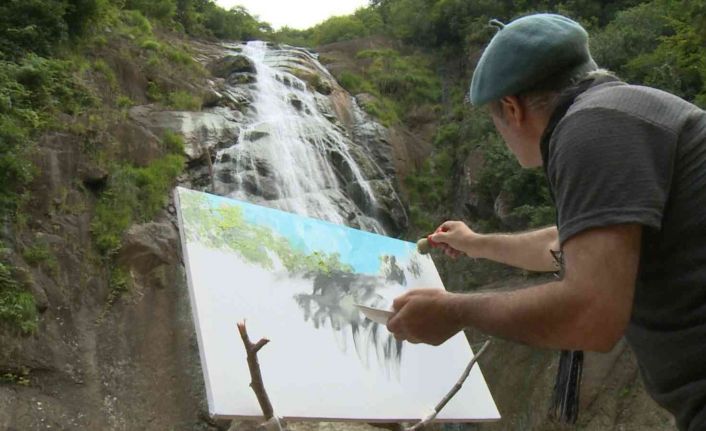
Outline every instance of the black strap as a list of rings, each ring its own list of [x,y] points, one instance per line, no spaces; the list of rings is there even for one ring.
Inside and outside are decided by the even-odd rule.
[[[562,423],[573,424],[577,421],[579,410],[579,399],[584,353],[581,351],[561,351],[558,369],[551,404],[551,413],[554,418]]]

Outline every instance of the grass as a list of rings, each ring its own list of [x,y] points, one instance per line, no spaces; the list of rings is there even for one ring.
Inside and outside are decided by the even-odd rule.
[[[180,135],[172,131],[166,131],[163,136],[162,141],[163,146],[165,150],[169,153],[174,154],[184,154],[185,149],[185,145],[184,138]]]
[[[169,191],[184,168],[183,141],[179,135],[167,134],[162,143],[169,153],[146,167],[139,167],[123,164],[116,165],[112,170],[107,187],[102,193],[96,207],[91,227],[97,249],[107,258],[113,255],[120,249],[123,234],[132,223],[145,222],[151,219],[166,205]]]
[[[202,106],[202,98],[185,91],[178,90],[173,92],[168,93],[166,100],[166,106],[173,109],[183,111],[200,111]]]
[[[29,264],[35,266],[47,261],[54,257],[50,250],[48,245],[45,243],[37,243],[25,249],[22,254],[24,259]]]
[[[35,300],[31,293],[26,291],[17,280],[15,270],[8,264],[0,262],[0,322],[4,323],[24,334],[28,334],[36,331],[38,322]]]
[[[341,86],[354,95],[365,93],[374,96],[371,100],[361,104],[361,108],[370,115],[378,119],[383,125],[388,126],[399,123],[413,107],[425,105],[434,106],[439,103],[441,94],[441,85],[426,57],[418,55],[403,55],[395,50],[387,49],[385,50],[362,50],[356,54],[359,62],[363,67],[360,73],[345,71],[340,72],[336,78]]]
[[[24,260],[30,265],[36,267],[42,267],[48,270],[51,275],[55,277],[59,274],[59,264],[56,257],[47,243],[39,242],[29,247],[25,248],[22,253]]]
[[[23,386],[27,386],[31,383],[30,378],[30,368],[23,367],[18,370],[9,370],[0,374],[0,383],[6,383],[19,385]]]
[[[114,90],[118,88],[118,82],[115,73],[105,61],[101,59],[98,59],[93,62],[92,67],[94,71],[103,75],[111,89]]]
[[[140,48],[147,50],[158,51],[162,50],[162,46],[160,43],[153,39],[144,39],[140,44]]]

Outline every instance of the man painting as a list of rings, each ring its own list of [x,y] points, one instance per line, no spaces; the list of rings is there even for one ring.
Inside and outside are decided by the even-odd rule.
[[[456,294],[434,289],[413,290],[396,299],[388,328],[399,339],[438,345],[466,326],[537,347],[608,352],[624,335],[636,354],[647,389],[657,402],[674,414],[680,431],[706,430],[706,112],[680,98],[652,88],[630,85],[597,68],[588,50],[588,34],[575,22],[559,15],[538,14],[520,18],[500,28],[481,57],[471,82],[471,103],[488,106],[496,128],[523,167],[543,166],[557,207],[557,225],[531,232],[508,235],[476,233],[460,221],[448,221],[431,237],[451,256],[463,253],[472,257],[489,259],[533,271],[556,271],[552,250],[561,252],[564,264],[562,280],[513,291]]]

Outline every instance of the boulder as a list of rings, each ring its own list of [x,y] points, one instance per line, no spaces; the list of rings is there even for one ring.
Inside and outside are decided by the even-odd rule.
[[[393,149],[390,143],[390,133],[387,128],[374,121],[368,116],[364,114],[358,109],[357,112],[355,125],[353,127],[353,141],[359,144],[365,149],[365,153],[372,157],[375,162],[386,176],[394,176],[397,174],[395,164],[393,158]]]
[[[181,261],[179,239],[179,235],[174,225],[168,222],[159,223],[154,222],[130,226],[123,239],[123,244],[118,255],[118,262],[138,274],[147,275],[160,265],[176,265]]]
[[[297,97],[293,95],[289,98],[290,105],[291,104],[296,110],[301,112],[303,108],[303,102]]]
[[[257,82],[257,78],[255,74],[251,73],[232,73],[227,79],[228,84],[235,86],[242,85],[252,84]]]
[[[211,63],[208,68],[214,76],[222,78],[227,78],[234,73],[257,73],[254,64],[246,57],[242,55],[228,55]]]
[[[377,97],[371,94],[367,93],[360,93],[355,95],[355,99],[358,104],[365,109],[366,107],[371,106],[376,103],[378,101]]]
[[[238,112],[227,108],[219,107],[199,112],[169,111],[158,111],[151,105],[144,105],[131,108],[129,112],[130,118],[153,132],[156,136],[161,136],[167,131],[172,131],[181,134],[185,141],[185,154],[192,160],[201,158],[206,151],[216,148],[223,148],[235,145],[240,131],[238,123],[241,117]]]
[[[391,180],[385,179],[381,180],[373,180],[368,182],[376,199],[376,203],[374,212],[374,216],[381,221],[386,230],[392,235],[397,235],[401,233],[408,227],[409,223],[407,212],[404,205],[400,199]]]

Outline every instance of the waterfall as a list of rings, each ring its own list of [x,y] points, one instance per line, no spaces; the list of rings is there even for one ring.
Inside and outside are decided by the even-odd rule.
[[[372,232],[385,233],[382,223],[375,218],[380,205],[371,185],[370,173],[390,183],[365,146],[355,142],[351,134],[335,117],[328,97],[310,89],[305,81],[295,75],[304,75],[332,80],[331,76],[312,54],[303,49],[286,46],[272,47],[265,42],[255,41],[240,45],[225,45],[231,54],[245,56],[253,63],[256,73],[253,79],[227,85],[228,94],[243,94],[242,86],[246,86],[250,94],[250,103],[241,122],[238,139],[231,147],[218,149],[213,167],[215,193],[341,224],[347,224]],[[360,123],[361,112],[354,112],[353,118]],[[393,192],[395,201],[400,202],[392,186],[385,188]]]

